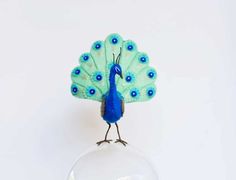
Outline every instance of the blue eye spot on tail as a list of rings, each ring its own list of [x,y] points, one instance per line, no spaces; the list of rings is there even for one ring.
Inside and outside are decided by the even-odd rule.
[[[93,44],[92,48],[95,50],[97,50],[101,49],[102,45],[102,42],[101,41],[97,41]]]
[[[90,54],[89,53],[85,53],[80,56],[80,60],[81,62],[85,62],[89,61],[90,57]]]
[[[154,73],[153,72],[149,72],[148,75],[151,79],[152,78],[154,77]]]
[[[135,91],[131,91],[131,95],[132,97],[136,97],[137,96],[137,92]]]
[[[95,92],[95,89],[90,89],[89,93],[92,95],[95,94],[96,90]]]
[[[117,38],[113,38],[112,41],[113,44],[117,44],[118,40]]]
[[[127,49],[130,51],[132,51],[133,50],[133,46],[132,45],[128,45]]]
[[[100,81],[102,80],[102,76],[101,75],[97,75],[96,78],[99,82]]]
[[[76,75],[79,75],[80,73],[80,69],[76,69],[75,72]]]
[[[149,59],[147,55],[145,54],[141,54],[139,57],[139,62],[143,64],[144,64],[148,63]]]
[[[149,71],[148,69],[147,76],[151,79],[155,79],[156,77],[156,71],[154,69],[150,69]]]
[[[109,36],[109,42],[114,45],[118,44],[119,43],[121,39],[119,35],[115,34],[113,34]]]
[[[136,50],[136,46],[134,42],[130,41],[128,43],[127,41],[126,48],[129,52],[130,51]]]
[[[92,81],[98,82],[102,80],[103,78],[102,72],[98,71],[94,73],[93,73],[92,77]]]
[[[74,95],[78,94],[78,90],[79,91],[77,86],[73,84],[72,83],[71,89],[71,93]]]
[[[140,97],[140,93],[138,89],[136,88],[134,88],[130,90],[130,96],[133,98],[138,99]]]
[[[135,81],[135,77],[133,73],[129,72],[128,72],[125,77],[127,77],[125,79],[127,83],[133,83]]]
[[[133,79],[132,78],[131,76],[126,76],[126,81],[129,82]]]
[[[86,90],[86,95],[89,97],[94,96],[96,93],[96,89],[95,88],[90,86],[90,88],[89,86]]]
[[[155,96],[156,92],[156,89],[152,87],[150,88],[148,88],[146,92],[148,97],[150,97],[150,98],[154,96]]]
[[[153,94],[153,90],[149,90],[148,93],[149,96],[152,96]]]
[[[86,55],[84,56],[83,57],[84,61],[86,61],[90,58],[88,57],[90,56]]]
[[[145,57],[141,57],[140,60],[142,62],[146,62],[146,58]]]
[[[96,44],[95,48],[98,49],[100,49],[101,45],[100,44]]]
[[[73,69],[72,74],[73,76],[77,76],[81,73],[81,69],[78,67],[77,67]]]
[[[78,90],[77,87],[74,87],[72,91],[74,92],[72,93],[77,93]]]

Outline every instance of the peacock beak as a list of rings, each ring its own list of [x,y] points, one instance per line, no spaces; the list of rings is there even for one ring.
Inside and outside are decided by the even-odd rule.
[[[123,78],[123,76],[121,72],[120,76],[122,80]]]

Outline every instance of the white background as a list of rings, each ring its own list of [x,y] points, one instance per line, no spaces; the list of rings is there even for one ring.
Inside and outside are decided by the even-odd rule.
[[[138,48],[142,51],[148,52],[151,60],[151,65],[157,68],[158,74],[158,94],[152,101],[126,105],[126,111],[124,117],[120,122],[122,136],[129,142],[143,151],[153,162],[159,173],[160,180],[236,180],[236,117],[235,113],[236,99],[235,92],[236,88],[235,53],[235,19],[235,2],[224,0],[200,0],[196,1],[186,0],[167,0],[163,1],[145,0],[120,0],[83,1],[73,0],[42,0],[38,1],[22,0],[0,0],[0,180],[64,180],[78,155],[103,137],[107,126],[100,117],[100,104],[96,102],[77,99],[70,94],[70,71],[77,65],[80,54],[89,50],[92,43],[96,40],[103,40],[110,33],[117,32],[122,35],[124,39],[132,39],[138,44]],[[110,137],[116,138],[114,127]]]

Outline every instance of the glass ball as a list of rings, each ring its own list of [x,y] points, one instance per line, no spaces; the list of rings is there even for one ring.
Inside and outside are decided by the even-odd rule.
[[[109,143],[104,143],[99,146],[94,146],[81,155],[73,167],[69,175],[68,180],[158,180],[158,176],[153,167],[150,163],[141,153],[131,146],[127,145],[126,147],[121,144],[117,143],[107,144]]]

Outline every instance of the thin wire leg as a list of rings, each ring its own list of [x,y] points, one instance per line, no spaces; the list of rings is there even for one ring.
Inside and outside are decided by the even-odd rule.
[[[113,140],[107,140],[107,138],[110,128],[111,128],[111,124],[109,123],[107,123],[109,126],[107,130],[105,135],[105,139],[96,143],[98,146],[103,143],[105,142],[109,143]]]
[[[128,143],[126,141],[122,140],[120,135],[119,128],[117,123],[115,123],[117,131],[117,132],[119,139],[118,139],[114,142],[117,143],[119,142],[122,143],[125,147]]]
[[[106,132],[105,136],[105,140],[107,140],[107,138],[109,131],[111,127],[111,124],[109,123],[107,123],[109,126]]]
[[[119,139],[121,139],[121,138],[118,125],[119,124],[115,123],[118,135]]]

